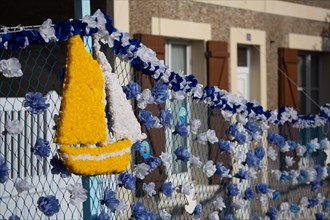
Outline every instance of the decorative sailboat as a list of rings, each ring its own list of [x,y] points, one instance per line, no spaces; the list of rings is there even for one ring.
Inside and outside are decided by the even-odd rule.
[[[136,118],[129,102],[119,83],[116,75],[112,73],[112,69],[105,56],[100,50],[100,46],[96,38],[94,42],[94,47],[97,61],[93,59],[92,55],[86,51],[83,42],[78,34],[69,38],[66,65],[66,70],[63,88],[63,94],[55,138],[55,142],[60,145],[58,152],[65,166],[73,173],[80,175],[96,175],[118,173],[125,171],[130,160],[131,145],[136,141],[145,139],[145,134],[141,133],[141,127]],[[111,119],[107,119],[105,111],[106,103],[107,102],[108,111]],[[111,123],[111,127],[106,126]]]

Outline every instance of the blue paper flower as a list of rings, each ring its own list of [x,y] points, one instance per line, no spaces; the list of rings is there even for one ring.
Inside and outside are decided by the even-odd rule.
[[[106,210],[102,210],[100,214],[93,219],[98,220],[110,220],[110,216],[104,211]]]
[[[49,156],[51,151],[51,149],[48,141],[40,138],[38,138],[34,146],[34,148],[31,148],[32,152],[36,155],[42,158],[45,158]]]
[[[132,151],[139,151],[140,150],[142,146],[140,141],[138,141],[134,143],[131,148]]]
[[[250,201],[254,199],[254,194],[253,190],[249,187],[245,190],[244,195],[244,199]]]
[[[202,212],[202,205],[201,204],[197,204],[193,212],[194,217],[196,218],[200,218],[200,216]]]
[[[38,209],[42,212],[47,216],[49,217],[59,212],[60,206],[59,201],[55,196],[51,195],[44,197],[40,197],[37,202],[38,206]]]
[[[317,198],[308,198],[308,204],[307,208],[312,208],[318,205],[319,201]]]
[[[300,210],[299,206],[297,204],[293,203],[291,203],[290,206],[290,211],[295,214],[297,214]]]
[[[256,193],[267,194],[269,190],[269,188],[267,184],[263,183],[257,183],[255,187],[255,189]]]
[[[317,178],[320,178],[318,179],[322,178],[323,173],[323,169],[320,165],[316,165],[314,168],[317,173]]]
[[[248,132],[251,136],[255,135],[258,130],[258,126],[255,125],[252,121],[248,121],[244,126],[244,127]]]
[[[171,128],[171,124],[172,124],[173,117],[170,111],[166,109],[165,110],[161,110],[160,113],[160,122],[164,125],[169,128]]]
[[[59,159],[57,155],[56,155],[50,160],[50,164],[52,165],[51,173],[55,175],[58,174],[62,175],[60,176],[63,177],[70,177],[71,175],[70,171],[66,168],[62,161],[62,160]]]
[[[186,126],[183,122],[179,121],[179,123],[178,121],[175,127],[175,131],[174,134],[179,134],[181,136],[187,136],[188,134],[188,130]]]
[[[41,93],[37,92],[30,92],[25,95],[25,99],[23,102],[23,106],[29,109],[26,110],[30,112],[33,114],[39,114],[45,111],[49,106],[50,105],[46,103],[46,98],[43,97]]]
[[[147,219],[145,220],[157,220],[157,217],[155,213],[151,211],[147,211]]]
[[[118,206],[120,202],[117,198],[116,200],[116,193],[109,188],[107,186],[103,194],[103,199],[101,201],[101,205],[105,205],[104,204],[109,208],[111,212],[115,212],[115,211]]]
[[[156,168],[161,165],[161,159],[157,157],[149,156],[151,157],[149,157],[144,161],[146,161],[146,165],[147,163],[150,167],[150,170],[151,172]]]
[[[317,192],[321,186],[321,184],[320,180],[314,180],[310,182],[311,186],[311,191],[313,192]]]
[[[327,219],[324,213],[317,212],[316,214],[315,212],[315,216],[316,220],[326,220]]]
[[[290,174],[291,173],[286,172],[288,171],[283,171],[281,175],[280,176],[280,181],[283,182],[287,182],[291,180],[292,178]]]
[[[149,111],[144,110],[140,110],[139,113],[139,118],[141,123],[145,125],[147,129],[151,129],[155,123],[156,121],[152,115],[153,114]]]
[[[4,158],[4,156],[3,158],[1,154],[0,156],[0,183],[4,183],[8,180],[9,176],[9,170],[6,164],[6,162]]]
[[[257,167],[259,165],[260,161],[260,159],[254,155],[253,155],[251,151],[250,151],[246,154],[246,158],[245,162],[248,166],[248,167],[252,168],[253,167]]]
[[[132,216],[134,219],[139,220],[147,220],[147,212],[144,207],[142,203],[140,202],[135,203],[131,204]]]
[[[326,212],[330,210],[330,200],[328,199],[327,199],[323,201],[322,204],[322,208],[323,212]]]
[[[230,183],[227,187],[228,192],[227,193],[228,196],[237,196],[239,193],[240,192],[237,186],[238,185],[234,183]]]
[[[227,168],[224,166],[222,162],[220,162],[216,164],[216,172],[214,172],[218,175],[219,175],[220,180],[227,171]]]
[[[160,83],[156,83],[156,84],[152,89],[152,94],[154,97],[155,103],[158,104],[165,102],[167,98],[167,85]]]
[[[225,216],[223,220],[235,220],[232,214],[229,214]]]
[[[264,158],[265,154],[264,148],[261,146],[257,146],[259,147],[256,147],[254,152],[254,156],[260,160],[262,160]]]
[[[280,135],[276,133],[270,132],[269,131],[267,138],[267,139],[269,143],[270,144],[274,144],[278,146],[279,147],[283,147],[285,145],[285,141],[284,137],[283,137]]]
[[[187,147],[183,147],[182,145],[182,147],[178,147],[175,151],[176,152],[174,152],[177,157],[176,161],[179,160],[181,160],[185,162],[188,162],[190,157],[190,154]]]
[[[241,145],[245,143],[246,139],[246,137],[244,133],[242,132],[238,132],[235,136],[235,141],[236,139],[237,143]]]
[[[244,170],[240,168],[236,174],[233,176],[235,177],[241,180],[239,181],[241,182],[243,180],[247,180],[249,178],[249,174],[248,171]]]
[[[274,200],[278,200],[279,199],[281,195],[280,192],[276,191],[272,193],[272,199]]]
[[[138,84],[131,80],[127,85],[122,87],[124,92],[125,93],[128,100],[135,98],[140,92],[141,91],[141,87]]]
[[[231,145],[230,141],[226,141],[222,139],[220,139],[219,143],[218,141],[218,146],[221,152],[222,153],[226,151],[230,151],[231,147]]]
[[[252,216],[250,220],[259,220],[261,219],[257,216]]]
[[[165,182],[161,187],[159,190],[161,192],[167,197],[171,197],[173,192],[175,188],[173,186],[172,188],[172,183],[170,182]]]
[[[118,177],[118,185],[119,187],[123,187],[129,190],[135,190],[135,186],[136,178],[132,175],[131,175],[127,172],[122,172],[124,173],[120,173]]]
[[[232,136],[236,136],[238,132],[238,129],[236,125],[234,124],[230,124],[228,127],[227,131],[226,129],[226,134]]]
[[[287,142],[290,148],[290,150],[294,150],[295,149],[297,145],[295,141],[289,140]]]
[[[268,212],[267,210],[266,214],[270,219],[271,220],[276,220],[277,216],[277,211],[275,207],[269,207]]]
[[[10,216],[8,220],[20,220],[20,219],[17,215],[14,215]]]
[[[297,178],[298,182],[303,183],[301,182],[305,182],[308,177],[308,172],[304,170],[300,170],[300,173]]]

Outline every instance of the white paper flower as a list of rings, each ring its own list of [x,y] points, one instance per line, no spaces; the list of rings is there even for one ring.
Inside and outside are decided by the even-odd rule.
[[[53,26],[52,28],[52,21],[51,19],[47,19],[47,20],[43,22],[39,29],[39,32],[41,36],[44,40],[47,43],[51,41],[57,41],[57,39],[55,35],[55,30]]]
[[[147,194],[148,195],[151,197],[156,194],[155,187],[155,183],[153,182],[151,182],[147,184],[145,183],[143,183],[143,192],[144,190]]]
[[[209,220],[220,220],[218,211],[217,211],[210,213],[208,217]]]
[[[223,117],[226,121],[231,121],[231,119],[233,115],[233,113],[229,111],[226,111],[222,110],[221,113]]]
[[[95,17],[90,15],[86,15],[82,18],[82,22],[83,22],[87,23],[86,30],[86,34],[89,34],[91,28],[95,28],[97,27],[97,23]]]
[[[190,166],[193,167],[197,168],[201,168],[203,164],[200,160],[200,157],[195,157],[193,154],[190,159]]]
[[[259,199],[260,201],[262,206],[266,206],[268,203],[268,197],[266,195],[262,195],[262,197],[261,195]]]
[[[216,167],[213,162],[214,161],[210,160],[203,166],[203,171],[207,176],[208,177],[212,177],[216,171]]]
[[[206,132],[202,133],[198,135],[198,139],[199,143],[204,144],[208,143],[206,142],[208,141],[212,144],[216,143],[217,141],[218,143],[218,138],[216,136],[216,132],[214,130],[210,129]]]
[[[212,202],[213,206],[220,210],[221,211],[226,208],[226,206],[224,202],[222,197],[221,196],[219,197],[215,200]]]
[[[97,28],[100,30],[98,31],[103,30],[105,29],[106,20],[103,13],[102,13],[100,9],[98,9],[93,15],[94,19],[95,17],[97,21]]]
[[[235,161],[244,161],[245,155],[241,150],[233,148],[231,148],[231,152]]]
[[[283,212],[288,212],[290,209],[290,204],[288,202],[284,202],[282,203],[281,203],[280,207],[280,211]]]
[[[18,59],[14,57],[4,60],[6,59],[0,60],[0,72],[2,72],[5,77],[10,78],[16,77],[20,77],[24,74],[23,73],[21,69],[21,65]]]
[[[171,93],[173,94],[173,98],[176,100],[184,100],[186,97],[185,93],[182,91],[179,91]]]
[[[153,118],[155,121],[154,126],[153,124],[153,128],[157,128],[158,129],[163,127],[163,125],[161,124],[159,119],[157,118],[159,117],[153,116]]]
[[[163,164],[166,168],[167,171],[170,167],[170,164],[172,159],[172,155],[170,153],[166,153],[162,152],[160,156],[161,159]]]
[[[117,207],[116,208],[116,212],[122,213],[122,212],[128,208],[127,204],[122,200],[118,200],[120,201]]]
[[[207,144],[207,134],[205,131],[204,133],[200,133],[197,138],[198,138],[198,142],[201,144]]]
[[[5,127],[6,132],[10,135],[16,135],[21,133],[24,127],[24,126],[20,121],[16,119],[11,121],[9,117],[8,117],[6,122]]]
[[[287,143],[286,141],[284,146],[280,148],[281,152],[283,152],[284,153],[289,151],[290,149],[290,145],[289,147],[288,141]]]
[[[301,206],[306,208],[308,205],[309,204],[308,199],[307,197],[302,197],[300,201],[300,204]]]
[[[198,131],[198,129],[199,129],[201,125],[201,121],[198,119],[193,119],[190,123],[190,129],[192,133],[196,135]]]
[[[140,164],[138,164],[135,168],[133,172],[134,175],[138,178],[142,180],[144,179],[146,175],[148,175],[150,170],[150,166],[148,164],[142,163]]]
[[[194,192],[194,188],[192,184],[188,182],[187,182],[183,184],[181,190],[181,192],[185,195],[190,195]]]
[[[267,151],[267,155],[271,160],[275,161],[277,157],[277,153],[274,149],[273,147],[269,146]]]
[[[81,203],[82,203],[87,200],[88,196],[87,195],[87,190],[83,188],[82,184],[78,183],[73,184],[68,184],[66,188],[69,192],[71,194],[70,199],[70,203],[75,206],[77,206]]]
[[[280,179],[282,172],[279,170],[272,170],[271,172],[273,173],[276,179],[276,180],[280,180]]]
[[[293,159],[293,157],[286,156],[285,158],[285,162],[287,167],[291,167],[295,162]]]
[[[29,183],[26,179],[22,180],[23,179],[18,179],[15,183],[15,187],[18,193],[19,194],[25,191],[28,191],[33,188],[33,185]]]
[[[148,104],[153,104],[154,102],[154,97],[152,95],[151,91],[149,89],[145,89],[143,92],[137,95],[136,99],[138,103],[139,104],[137,104],[140,109],[145,109]]]
[[[161,210],[159,215],[160,215],[161,220],[171,220],[171,214],[167,212],[167,211],[163,209],[164,210]]]
[[[310,182],[315,180],[317,176],[317,173],[315,169],[313,168],[308,169],[306,170],[308,174],[308,178],[307,182]]]
[[[234,203],[233,201],[232,207],[236,210],[237,210],[241,209],[245,207],[244,202],[240,199],[236,201]]]
[[[248,175],[250,178],[257,179],[257,171],[253,168],[249,168],[248,171],[249,175]]]
[[[298,156],[303,156],[306,151],[307,150],[305,146],[303,145],[298,144],[298,145],[295,150],[296,150],[297,157]]]

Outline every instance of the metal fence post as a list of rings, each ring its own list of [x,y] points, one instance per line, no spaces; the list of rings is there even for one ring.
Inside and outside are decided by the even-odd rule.
[[[82,176],[82,184],[84,188],[88,191],[89,198],[83,203],[83,220],[87,220],[91,219],[93,215],[97,215],[98,213],[99,201],[98,188],[98,184],[97,177]],[[80,19],[84,17],[83,16],[91,14],[90,0],[76,0],[74,1],[75,17]],[[92,41],[91,37],[84,37],[85,46],[87,51],[88,50],[91,54],[92,52]]]

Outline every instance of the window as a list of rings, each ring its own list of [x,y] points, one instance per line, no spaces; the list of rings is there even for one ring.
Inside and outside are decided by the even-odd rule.
[[[237,53],[237,63],[238,67],[237,68],[237,88],[238,94],[249,100],[250,98],[250,51],[249,47],[242,46],[238,46]]]
[[[189,42],[179,41],[170,41],[170,40],[166,42],[165,51],[166,57],[165,62],[171,70],[177,72],[182,72],[185,74],[189,74],[191,71],[191,46]],[[169,179],[175,184],[181,184],[188,180],[189,174],[190,173],[188,164],[181,161],[175,161],[175,156],[173,156],[171,167],[168,172]],[[182,100],[175,100],[166,102],[166,108],[171,110],[174,117],[173,124],[175,125],[180,120],[178,116],[182,114],[186,114],[186,119],[185,123],[189,123],[189,109],[190,105],[188,99]],[[174,135],[168,128],[166,131],[166,148],[168,153],[174,154],[174,152],[177,147],[184,146],[188,147],[189,152],[191,144],[188,137],[182,137],[178,135]],[[171,94],[170,97],[171,100]]]

